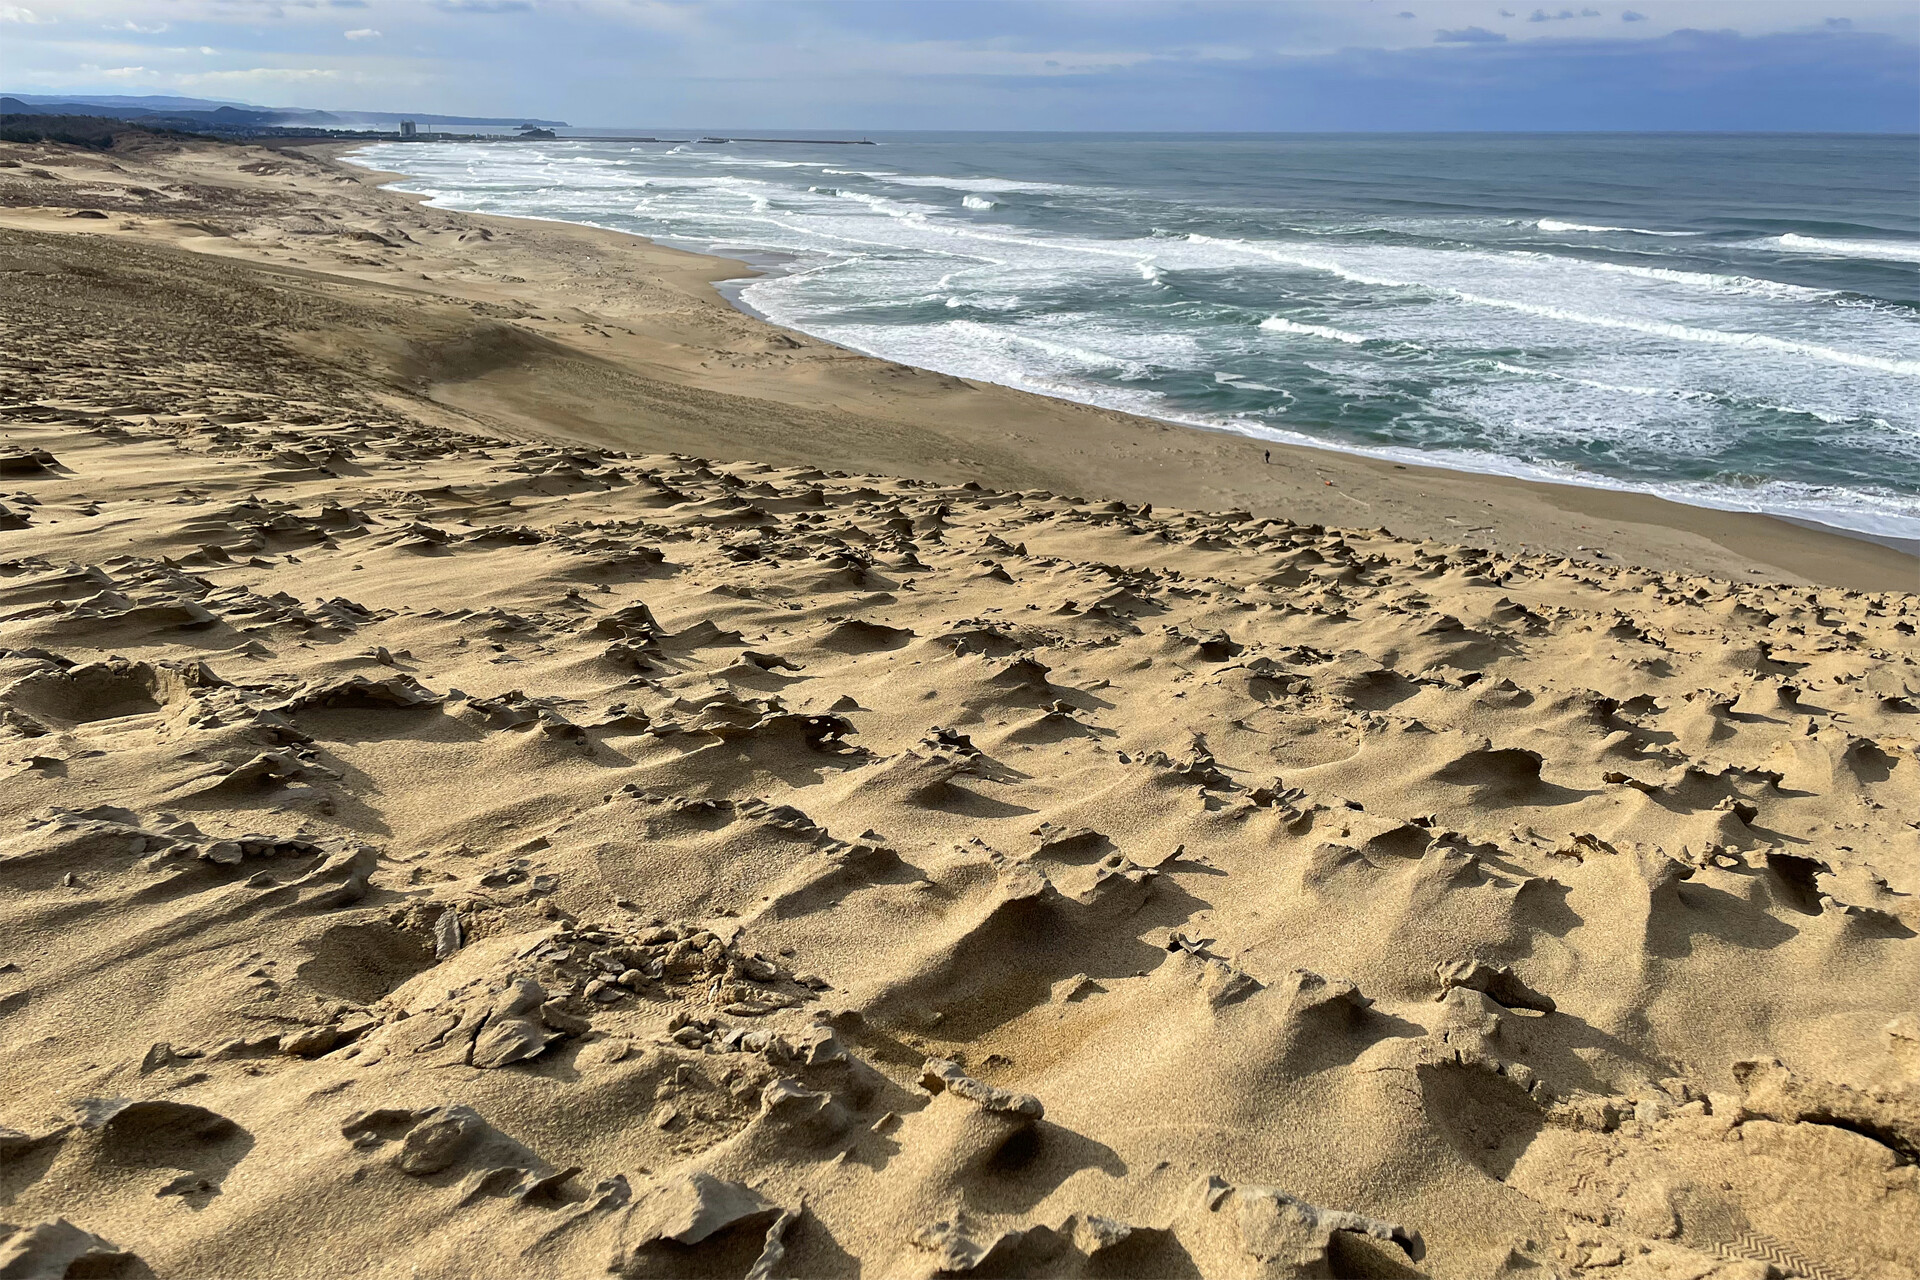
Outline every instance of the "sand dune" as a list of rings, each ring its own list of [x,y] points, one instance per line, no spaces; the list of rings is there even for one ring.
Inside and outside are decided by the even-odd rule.
[[[644,449],[507,438],[329,356],[355,301],[230,262],[18,230],[0,241],[8,363],[0,379],[0,1186],[0,1276],[398,1276],[1910,1276],[1920,1269],[1920,908],[1914,595],[1746,582],[1254,514]]]

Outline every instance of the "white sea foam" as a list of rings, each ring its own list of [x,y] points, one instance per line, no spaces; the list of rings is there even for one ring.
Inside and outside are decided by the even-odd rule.
[[[1259,329],[1311,336],[1351,345],[1358,345],[1368,340],[1364,336],[1330,327],[1293,321],[1279,316],[1272,316],[1260,321]]]
[[[961,201],[962,206],[971,209],[984,211],[998,207],[996,202],[981,195],[969,194],[963,197]]]
[[[1545,369],[1517,365],[1497,360],[1492,362],[1495,368],[1505,372],[1586,387],[1592,389],[1638,397],[1682,400],[1713,401],[1720,398],[1713,393],[1686,389],[1622,384],[1574,376]]]
[[[921,216],[931,211],[927,206],[904,204],[886,197],[855,191],[841,189],[832,191],[837,198],[865,205],[877,212],[893,218],[905,219]]]
[[[1226,246],[1262,258],[1329,274],[1346,280],[1383,287],[1426,290],[1470,305],[1499,309],[1570,324],[1632,332],[1677,341],[1762,350],[1911,377],[1920,377],[1920,361],[1845,350],[1770,334],[1730,331],[1651,318],[1600,314],[1557,305],[1500,297],[1434,280],[1400,278],[1356,269],[1330,258],[1285,247],[1194,235],[1195,242]]]
[[[1606,262],[1552,258],[1557,264],[1578,261],[1586,268],[1603,272],[1731,293],[1749,294],[1786,300],[1827,301],[1836,298],[1836,292],[1748,276],[1697,272],[1677,269]]]
[[[1723,392],[1694,389],[1620,384],[1566,374],[1542,368],[1522,366],[1496,360],[1492,366],[1504,372],[1589,388],[1600,391],[1644,398],[1737,406],[1743,409],[1754,408],[1786,414],[1806,416],[1830,425],[1839,425],[1861,421],[1860,415],[1834,412],[1830,410],[1739,396]]]
[[[1904,241],[1878,241],[1830,239],[1787,233],[1765,242],[1778,249],[1832,256],[1867,258],[1885,261],[1920,262],[1920,242]]]
[[[1213,375],[1216,384],[1232,386],[1237,389],[1255,391],[1279,395],[1287,400],[1295,399],[1291,393],[1279,388],[1234,374],[1216,370]]]
[[[981,295],[960,296],[954,295],[946,298],[944,304],[949,309],[966,309],[1008,313],[1018,311],[1023,304],[1023,299],[1016,295],[1005,296]]]
[[[1685,237],[1701,234],[1697,232],[1657,230],[1618,226],[1581,224],[1551,219],[1540,219],[1534,224],[1539,230],[1555,233],[1619,233],[1663,237]]]
[[[825,171],[824,167],[814,162],[794,161],[741,157],[707,151],[694,153],[700,160],[709,164],[741,167],[778,169],[819,168]]]
[[[943,372],[1109,406],[1139,405],[1141,396],[1159,394],[1116,387],[1110,379],[1137,381],[1149,376],[1151,363],[1193,356],[1183,344],[1151,335],[1127,334],[1099,328],[1083,335],[1083,326],[1071,326],[1075,341],[1064,341],[1034,329],[1038,326],[957,318],[905,331],[881,325],[861,324],[817,326],[815,331],[840,345],[888,359],[910,358],[916,364]],[[776,299],[767,310],[776,320],[785,318]]]
[[[889,175],[867,174],[892,184],[920,187],[936,187],[966,192],[987,193],[1059,193],[1094,190],[1083,186],[992,177],[973,178],[894,174]]]
[[[1734,332],[1673,323],[1588,314],[1566,308],[1479,295],[1452,288],[1446,292],[1470,304],[1494,307],[1569,323],[1636,332],[1672,340],[1769,351],[1912,377],[1920,377],[1920,360],[1904,360],[1844,350],[1765,334]]]
[[[1723,391],[1707,391],[1694,388],[1664,388],[1660,386],[1630,386],[1616,382],[1602,382],[1597,378],[1584,378],[1545,368],[1510,365],[1505,361],[1491,361],[1501,371],[1594,390],[1649,399],[1664,399],[1699,405],[1724,405],[1745,414],[1754,409],[1808,418],[1833,426],[1864,423],[1888,431],[1890,426],[1882,419],[1802,405],[1795,405]]]

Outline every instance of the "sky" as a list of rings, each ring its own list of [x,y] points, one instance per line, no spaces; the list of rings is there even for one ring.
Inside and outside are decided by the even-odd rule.
[[[0,91],[186,95],[285,106],[549,118],[587,126],[880,130],[1368,131],[1381,130],[1752,130],[1920,132],[1920,0],[1608,0],[1541,7],[1514,0],[1124,0],[649,0],[0,0]]]

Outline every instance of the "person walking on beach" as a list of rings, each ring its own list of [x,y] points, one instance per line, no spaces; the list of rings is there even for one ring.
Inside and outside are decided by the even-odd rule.
[[[1267,465],[1271,465],[1271,452],[1270,449],[1264,451],[1264,460]]]

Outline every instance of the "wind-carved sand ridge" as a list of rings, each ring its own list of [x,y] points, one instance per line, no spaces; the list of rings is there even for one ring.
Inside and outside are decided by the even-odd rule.
[[[8,240],[0,403],[0,999],[0,1274],[28,1276],[1308,1276],[1907,1277],[1920,1268],[1920,1071],[1915,596],[1726,581],[1259,517],[797,467],[516,441],[445,427],[300,351],[298,296],[115,314],[98,300],[139,275],[94,276],[74,236]]]

